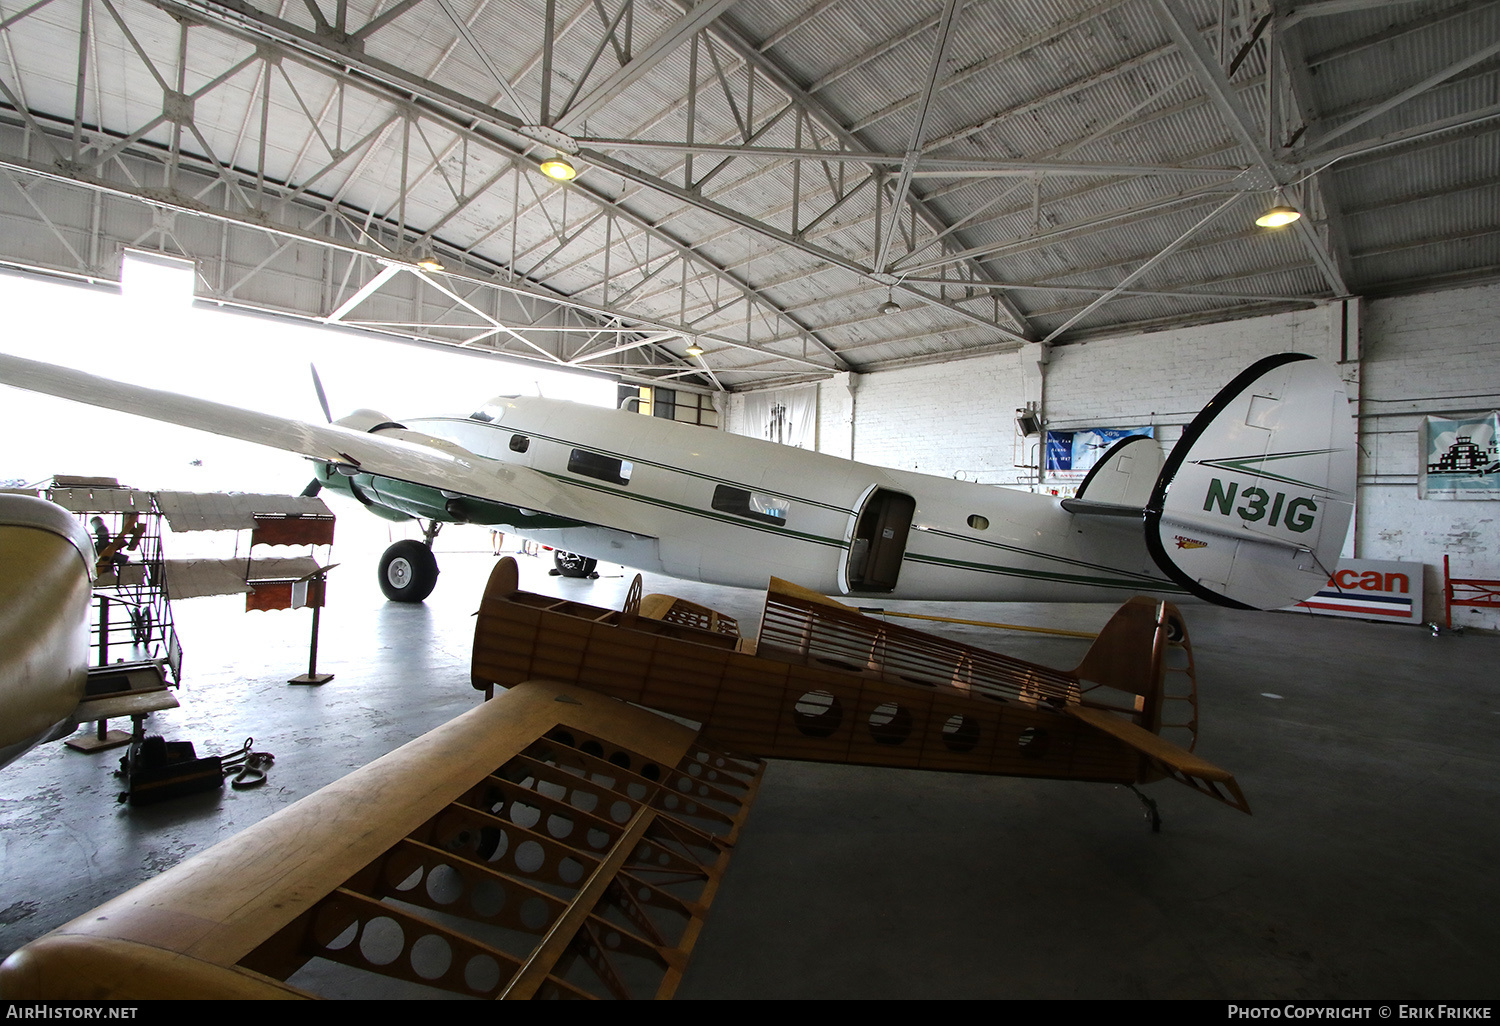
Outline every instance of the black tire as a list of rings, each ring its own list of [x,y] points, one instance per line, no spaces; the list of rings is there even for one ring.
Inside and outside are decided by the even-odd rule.
[[[151,641],[153,630],[153,619],[150,609],[145,607],[138,609],[131,609],[130,614],[133,641],[139,646],[145,646]]]
[[[587,578],[594,574],[597,564],[595,559],[573,553],[557,550],[554,554],[554,566],[561,576],[572,578]]]
[[[394,543],[386,549],[379,563],[378,578],[382,592],[392,602],[420,603],[430,594],[435,586],[439,572],[436,560],[430,549],[422,542],[408,539]]]

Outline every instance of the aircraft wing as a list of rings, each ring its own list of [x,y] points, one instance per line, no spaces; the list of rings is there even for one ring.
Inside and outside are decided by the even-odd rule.
[[[364,472],[519,508],[541,511],[585,523],[654,538],[653,526],[587,491],[570,488],[537,471],[468,453],[447,442],[442,449],[406,440],[356,431],[336,424],[316,425],[103,378],[83,372],[0,353],[0,383],[296,453],[317,460],[355,466]]]
[[[370,997],[372,978],[410,998],[441,992],[465,998],[671,998],[679,984],[756,797],[765,765],[710,746],[689,727],[576,686],[538,681],[514,687],[15,952],[0,967],[0,990],[9,1000],[106,1000]]]

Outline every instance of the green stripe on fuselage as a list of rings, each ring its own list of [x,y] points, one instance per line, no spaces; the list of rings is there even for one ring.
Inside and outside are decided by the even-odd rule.
[[[1025,557],[1052,561],[1085,569],[1121,575],[1147,583],[1156,584],[1160,579],[1147,574],[1121,570],[1113,567],[1051,553],[1046,553],[984,539],[972,538],[945,531],[930,529],[925,533],[961,542],[999,550]],[[929,557],[934,561],[940,557]],[[971,565],[963,562],[964,566]]]
[[[1078,575],[969,562],[908,552],[904,558],[910,562],[953,569],[1039,581],[1080,586],[1139,591],[1145,586],[1149,590],[1185,594],[1187,590],[1169,581],[1142,576],[1127,579]],[[1046,557],[1040,553],[1028,553],[1035,557]]]
[[[547,514],[528,514],[506,504],[466,496],[451,500],[438,489],[384,477],[362,474],[349,479],[320,465],[318,476],[328,486],[355,496],[374,512],[390,519],[422,518],[446,523],[463,522],[485,525],[497,524],[538,530],[593,526],[586,522]],[[1059,584],[1125,590],[1149,589],[1184,594],[1185,589],[1164,580],[1070,558],[941,531],[930,533],[961,543],[1005,551],[1024,558],[1064,563],[1117,576],[1098,576],[1029,569],[908,552],[902,558],[916,564]],[[537,470],[558,483],[647,506],[769,535],[842,550],[848,546],[842,537],[828,537],[660,499],[570,475]],[[685,471],[665,465],[632,459],[628,454],[607,454],[640,465],[650,465],[708,481],[746,487],[731,480]],[[854,511],[793,495],[766,491],[781,498],[853,517]]]

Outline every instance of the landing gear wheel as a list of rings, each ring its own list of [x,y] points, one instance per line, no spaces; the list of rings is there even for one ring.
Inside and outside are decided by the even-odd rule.
[[[576,554],[559,551],[555,551],[554,558],[554,565],[559,574],[564,577],[575,578],[588,578],[595,575],[597,563],[595,559]]]
[[[378,575],[381,590],[390,601],[420,603],[433,591],[439,572],[436,560],[429,548],[421,542],[409,539],[395,543],[386,549],[380,561]]]
[[[136,645],[143,646],[149,643],[152,637],[153,627],[152,615],[149,608],[130,609],[132,637]]]

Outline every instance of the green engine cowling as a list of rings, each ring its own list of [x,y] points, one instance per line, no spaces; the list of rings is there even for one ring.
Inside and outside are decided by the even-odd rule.
[[[485,526],[504,526],[519,531],[553,529],[579,526],[577,521],[546,514],[531,513],[515,507],[467,496],[455,496],[434,488],[376,475],[358,473],[350,475],[340,472],[333,463],[317,463],[315,472],[317,480],[324,486],[351,496],[376,515],[395,522],[418,519],[447,523],[467,523]]]

